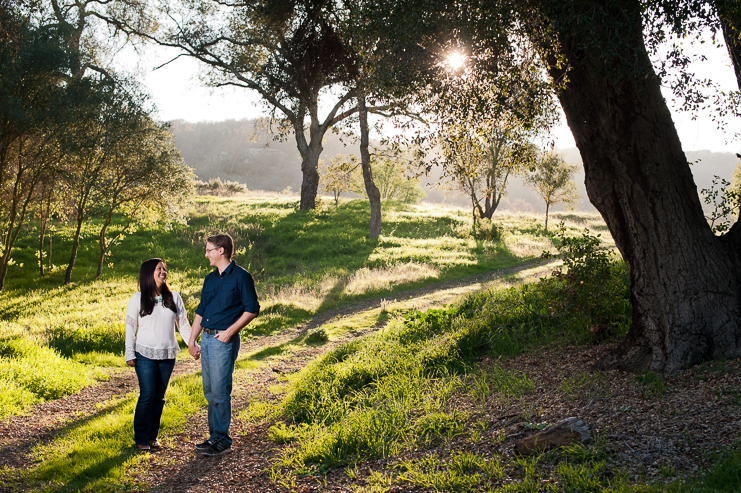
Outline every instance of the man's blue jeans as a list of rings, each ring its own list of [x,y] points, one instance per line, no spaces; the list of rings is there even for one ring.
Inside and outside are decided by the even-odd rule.
[[[231,398],[233,373],[240,346],[240,334],[235,334],[227,344],[216,339],[216,335],[210,335],[204,332],[201,337],[201,357],[202,375],[204,395],[208,403],[208,412],[209,440],[213,442],[220,440],[226,445],[231,446],[232,442],[229,432],[231,417]]]
[[[145,445],[157,439],[160,427],[161,418],[165,401],[164,397],[176,360],[172,359],[155,360],[147,358],[136,351],[135,370],[139,383],[140,392],[134,415],[134,431],[135,443],[139,445]]]

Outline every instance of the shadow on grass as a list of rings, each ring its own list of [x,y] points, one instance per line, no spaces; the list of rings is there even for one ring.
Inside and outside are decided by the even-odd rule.
[[[306,338],[308,330],[301,330],[297,336],[290,340],[280,344],[266,347],[242,359],[238,360],[234,367],[237,369],[249,368],[254,361],[262,361],[271,357],[280,355],[288,351],[292,346],[296,346]]]
[[[41,433],[22,441],[15,440],[0,448],[0,455],[3,459],[0,463],[2,475],[16,471],[22,482],[41,482],[58,481],[58,471],[67,468],[64,464],[74,464],[78,450],[74,449],[63,455],[59,454],[45,460],[34,469],[27,471],[19,471],[11,468],[15,461],[29,456],[36,447],[51,445],[53,441],[62,441],[74,435],[86,426],[92,424],[95,420],[103,418],[107,415],[121,411],[135,396],[123,399],[111,406],[55,428],[50,428]],[[97,480],[100,476],[91,477],[89,471],[75,475],[75,479],[66,482],[65,486],[51,491],[76,491],[83,488],[90,481]],[[106,473],[113,467],[121,465],[134,453],[134,449],[128,450],[123,449],[117,454],[104,460],[105,465],[102,470]],[[106,447],[98,448],[92,452],[99,454],[105,450],[111,450]],[[95,465],[96,470],[101,471],[99,466]],[[81,482],[79,478],[85,478]],[[94,445],[91,441],[87,443]],[[95,437],[99,439],[104,437]]]
[[[463,276],[436,283],[431,284],[423,280],[396,286],[397,290],[392,290],[384,296],[392,296],[397,302],[419,297],[424,294],[440,290],[450,289],[471,284],[486,282],[504,278],[539,265],[545,265],[556,262],[552,260],[544,262],[536,259],[516,266],[502,269],[486,271],[468,276]],[[386,298],[373,297],[369,296],[359,296],[354,299],[355,303],[350,302],[343,306],[339,314],[345,317],[381,307]],[[319,327],[338,315],[337,311],[329,311],[331,305],[327,304],[327,310],[318,312],[308,323],[304,329],[308,330]],[[383,322],[382,316],[388,318],[388,313],[379,315],[377,324]]]
[[[247,329],[248,333],[255,336],[271,335],[287,327],[298,325],[310,319],[312,312],[308,310],[297,307],[291,304],[277,303],[261,311],[260,315],[257,320],[259,322]]]
[[[0,478],[21,481],[25,488],[30,484],[38,484],[43,486],[40,491],[117,491],[121,489],[130,490],[135,481],[123,479],[117,470],[139,452],[133,447],[133,414],[138,391],[131,391],[115,402],[101,401],[104,406],[89,414],[21,441],[17,440],[0,448]],[[172,401],[166,406],[161,429],[163,436],[176,432],[191,406],[184,401],[192,392],[191,387],[201,385],[197,382],[188,380],[192,377],[187,374],[174,377],[170,385],[179,388],[179,396],[171,397]],[[18,464],[38,455],[43,460],[28,471],[13,468]],[[198,409],[202,405],[196,401],[195,405]]]
[[[48,345],[57,350],[62,355],[69,358],[79,353],[97,352],[102,353],[111,353],[123,356],[125,343],[123,330],[118,326],[109,326],[95,328],[87,327],[83,328],[63,326],[53,328],[48,331]]]

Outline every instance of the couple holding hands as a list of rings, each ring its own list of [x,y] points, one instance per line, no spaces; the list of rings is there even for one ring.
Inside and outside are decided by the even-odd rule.
[[[158,436],[164,404],[164,397],[177,355],[180,351],[175,335],[176,325],[187,344],[190,354],[201,362],[204,395],[208,404],[208,418],[209,438],[194,447],[206,456],[217,456],[231,452],[232,439],[230,435],[232,377],[240,346],[239,332],[259,314],[260,308],[252,276],[230,259],[234,250],[232,238],[226,234],[218,234],[207,238],[205,254],[214,270],[206,276],[191,329],[181,296],[167,286],[167,271],[165,262],[158,258],[149,259],[142,264],[139,274],[140,292],[133,295],[128,305],[125,328],[126,334],[126,364],[135,368],[139,383],[140,393],[134,416],[134,434],[136,446],[142,451],[160,447]],[[201,334],[201,346],[196,342]]]

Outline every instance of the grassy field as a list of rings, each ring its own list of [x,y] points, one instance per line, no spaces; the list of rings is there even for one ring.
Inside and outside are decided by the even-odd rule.
[[[204,237],[217,232],[229,232],[236,242],[235,260],[253,273],[262,305],[262,314],[250,328],[253,334],[265,334],[304,322],[318,313],[367,298],[389,297],[398,291],[496,269],[511,267],[531,260],[552,246],[550,237],[544,233],[540,218],[526,215],[503,215],[496,220],[503,234],[495,241],[472,238],[470,217],[461,210],[425,205],[386,204],[382,236],[375,241],[365,238],[370,211],[362,201],[352,201],[304,213],[297,212],[295,197],[198,198],[187,224],[142,226],[115,246],[100,279],[94,281],[98,220],[86,224],[71,286],[61,285],[72,234],[71,227],[58,223],[52,236],[52,272],[41,278],[38,273],[36,228],[31,224],[16,245],[4,292],[0,293],[0,342],[21,336],[50,348],[71,361],[103,367],[122,366],[124,307],[136,289],[136,278],[141,261],[157,255],[168,262],[170,287],[180,292],[190,313],[196,309],[203,279],[210,269],[203,255]],[[575,229],[587,226],[595,230],[605,229],[597,217],[571,215],[564,218]],[[23,351],[2,345],[0,356],[22,358]]]
[[[262,306],[261,316],[244,332],[247,337],[271,336],[307,323],[318,315],[364,301],[384,299],[380,308],[362,310],[337,322],[331,320],[306,336],[240,356],[237,373],[259,369],[267,358],[389,320],[384,330],[341,345],[286,381],[279,405],[257,404],[249,419],[273,419],[269,438],[284,448],[271,469],[275,480],[291,488],[299,477],[320,477],[329,469],[342,467],[351,478],[357,465],[369,459],[399,457],[396,465],[355,491],[386,491],[393,486],[448,491],[477,491],[516,470],[521,481],[507,491],[540,491],[544,480],[573,486],[552,491],[632,491],[637,486],[604,465],[604,443],[518,463],[509,458],[493,461],[464,449],[403,459],[405,450],[432,450],[453,437],[486,432],[486,424],[470,429],[469,415],[449,405],[461,391],[475,400],[489,397],[516,402],[535,385],[527,374],[498,367],[484,374],[476,369],[479,358],[508,358],[547,344],[587,344],[606,338],[618,339],[627,329],[630,310],[624,265],[598,250],[612,245],[603,222],[594,214],[553,214],[551,224],[565,223],[561,231],[544,232],[542,216],[497,213],[492,224],[473,231],[468,211],[432,205],[385,204],[381,238],[367,240],[368,206],[362,200],[343,201],[338,208],[326,201],[315,211],[297,212],[297,198],[278,194],[270,196],[248,195],[232,198],[198,197],[186,224],[141,226],[115,247],[100,280],[94,280],[98,221],[87,223],[71,286],[61,286],[72,230],[55,223],[52,263],[58,265],[46,277],[39,277],[34,224],[28,226],[19,242],[0,302],[0,419],[26,412],[35,404],[78,392],[82,388],[124,370],[124,308],[134,291],[140,262],[155,255],[168,261],[170,287],[181,293],[191,317],[198,303],[202,281],[210,269],[204,255],[204,238],[225,231],[236,240],[235,260],[253,273]],[[113,491],[143,488],[124,472],[146,466],[145,457],[133,452],[131,422],[136,393],[109,400],[91,414],[70,421],[48,444],[38,445],[31,454],[41,464],[28,470],[0,469],[1,479],[39,491]],[[402,291],[528,263],[558,246],[576,277],[552,276],[534,283],[471,294],[449,306],[419,312],[389,300]],[[185,374],[173,379],[163,419],[163,436],[177,432],[185,418],[204,406],[198,374]],[[588,261],[568,255],[573,241],[587,242],[596,255]],[[738,453],[718,461],[732,470],[738,463]],[[675,491],[695,491],[693,483],[681,483]],[[728,484],[721,468],[717,473],[721,484]]]

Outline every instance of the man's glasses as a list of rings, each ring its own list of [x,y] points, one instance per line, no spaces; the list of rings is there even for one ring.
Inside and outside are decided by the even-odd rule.
[[[209,251],[217,250],[222,247],[216,247],[214,248],[206,248],[206,252],[211,252]]]

